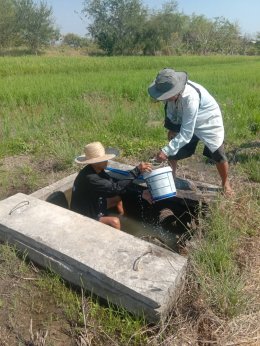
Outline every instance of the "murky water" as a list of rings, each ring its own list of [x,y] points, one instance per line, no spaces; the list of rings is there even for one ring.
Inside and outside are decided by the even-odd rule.
[[[121,217],[121,229],[127,233],[164,247],[179,251],[184,244],[183,240],[189,237],[189,233],[188,224],[191,222],[193,215],[177,203],[175,198],[164,200],[151,205],[150,205],[140,197],[140,191],[130,191],[123,201],[125,208],[125,215]],[[161,213],[166,209],[172,213],[169,219],[168,217],[169,222],[161,222],[160,217]]]
[[[121,223],[121,229],[127,233],[158,245],[166,247],[169,247],[169,249],[178,250],[178,243],[181,238],[181,233],[177,234],[176,232],[172,232],[163,228],[162,226],[158,225],[154,225],[143,221],[139,221],[131,217],[125,216],[120,217]]]

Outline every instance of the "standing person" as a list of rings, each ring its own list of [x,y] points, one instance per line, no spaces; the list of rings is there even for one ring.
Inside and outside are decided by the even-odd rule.
[[[194,153],[199,140],[205,144],[203,155],[208,157],[215,161],[216,166],[222,182],[223,189],[226,195],[232,195],[232,189],[228,177],[228,171],[229,165],[225,154],[223,142],[224,140],[224,127],[220,108],[216,101],[204,87],[196,83],[189,80],[186,72],[178,72],[166,67],[158,73],[156,78],[153,83],[149,86],[148,91],[151,97],[164,103],[165,107],[165,121],[164,125],[168,132],[168,137],[169,143],[160,150],[157,155],[157,160],[161,162],[167,160],[172,167],[174,176],[176,175],[177,161],[189,157]]]
[[[75,162],[85,166],[79,173],[76,178],[73,185],[71,203],[71,210],[94,219],[118,229],[121,227],[119,218],[115,216],[109,216],[107,211],[111,208],[116,207],[120,215],[124,213],[124,211],[121,196],[126,193],[128,187],[136,177],[142,173],[151,171],[151,163],[141,163],[131,171],[129,172],[129,176],[123,180],[116,182],[105,172],[108,162],[108,160],[114,158],[115,154],[106,154],[103,145],[99,142],[93,142],[85,145],[85,153],[75,159]],[[150,197],[146,192],[142,197],[150,202]]]

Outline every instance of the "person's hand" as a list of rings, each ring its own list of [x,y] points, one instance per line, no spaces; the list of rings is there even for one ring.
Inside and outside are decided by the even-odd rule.
[[[161,151],[157,153],[156,158],[157,161],[160,162],[166,161],[168,158],[166,154],[162,151]]]
[[[149,204],[153,204],[154,202],[152,198],[152,196],[149,191],[150,190],[145,189],[147,190],[144,190],[142,194],[142,198],[148,202]]]
[[[152,171],[152,167],[151,163],[147,162],[142,162],[138,165],[138,169],[142,172],[141,173],[147,172],[151,172]]]

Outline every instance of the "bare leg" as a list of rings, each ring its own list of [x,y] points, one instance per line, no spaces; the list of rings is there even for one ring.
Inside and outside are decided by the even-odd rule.
[[[102,216],[104,217],[100,217],[99,221],[104,224],[108,225],[119,230],[121,229],[121,225],[120,221],[118,217],[110,216]]]
[[[120,196],[114,196],[116,197],[107,198],[107,209],[112,209],[110,208],[116,207],[117,211],[120,215],[124,215],[124,210],[122,200]]]
[[[119,214],[120,215],[124,215],[124,209],[122,200],[121,200],[117,203],[116,207]]]
[[[176,177],[177,163],[179,161],[175,160],[168,160],[168,162],[170,166],[172,169],[173,176],[174,178]]]
[[[228,195],[228,196],[233,194],[233,191],[230,184],[228,177],[228,173],[229,165],[227,161],[222,162],[216,163],[216,165],[217,169],[222,181],[222,186],[225,194]]]

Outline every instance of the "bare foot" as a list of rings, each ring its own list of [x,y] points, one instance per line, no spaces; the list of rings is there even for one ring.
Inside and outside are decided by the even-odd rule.
[[[232,198],[235,194],[229,183],[226,183],[223,187],[223,191],[225,196],[230,198],[231,196]]]

